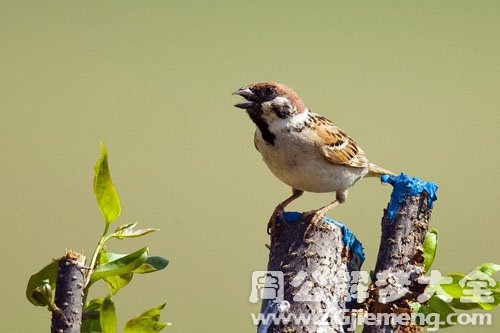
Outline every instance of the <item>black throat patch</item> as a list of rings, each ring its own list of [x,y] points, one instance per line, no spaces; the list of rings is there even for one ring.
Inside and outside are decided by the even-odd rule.
[[[276,136],[269,130],[269,126],[259,111],[255,111],[251,109],[250,108],[247,112],[251,119],[256,125],[259,129],[262,134],[263,139],[268,143],[272,145],[274,145],[275,139],[276,141]]]

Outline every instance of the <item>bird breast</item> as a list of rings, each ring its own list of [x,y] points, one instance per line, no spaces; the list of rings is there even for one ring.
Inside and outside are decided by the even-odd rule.
[[[355,168],[331,163],[324,157],[319,146],[319,139],[312,130],[306,127],[299,131],[291,131],[285,130],[275,133],[276,137],[274,144],[270,144],[263,139],[258,128],[255,134],[255,146],[262,156],[264,161],[273,174],[282,181],[293,188],[305,191],[321,193],[347,189],[369,172],[366,168]]]

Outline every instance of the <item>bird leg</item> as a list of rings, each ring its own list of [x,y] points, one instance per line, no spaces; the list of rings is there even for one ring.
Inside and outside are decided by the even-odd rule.
[[[311,211],[304,214],[311,216],[309,224],[305,232],[304,237],[310,234],[311,231],[314,226],[321,221],[330,210],[342,203],[344,203],[347,197],[347,190],[341,191],[336,191],[336,199],[330,203],[323,207],[317,210]]]
[[[276,206],[276,207],[268,223],[267,229],[267,233],[270,234],[272,233],[276,226],[276,219],[278,216],[281,222],[281,223],[285,223],[286,221],[284,217],[284,211],[285,207],[291,203],[291,202],[300,197],[303,193],[303,191],[301,190],[296,189],[292,189],[292,195],[282,202]]]

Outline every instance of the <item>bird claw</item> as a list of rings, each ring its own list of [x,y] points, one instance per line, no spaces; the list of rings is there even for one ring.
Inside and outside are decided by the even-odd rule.
[[[270,219],[267,226],[267,234],[270,235],[272,234],[277,225],[276,220],[276,218],[274,214],[273,214]]]
[[[323,219],[326,215],[326,212],[319,210],[320,211],[316,211],[312,217],[311,220],[310,224],[316,225],[318,223],[323,220]]]
[[[309,218],[309,223],[305,231],[304,235],[304,239],[308,238],[312,235],[311,234],[313,227],[317,225],[320,221],[322,221],[326,214],[327,213],[320,209],[320,210],[313,211],[305,213],[304,215],[308,220]]]
[[[272,234],[277,227],[278,226],[277,222],[277,218],[279,219],[280,223],[286,223],[286,220],[284,216],[284,211],[281,207],[277,207],[273,213],[268,223],[267,228],[267,232],[269,235]]]
[[[284,212],[285,211],[281,210],[277,213],[278,218],[279,216],[280,223],[285,223],[287,222],[285,216],[284,217]]]

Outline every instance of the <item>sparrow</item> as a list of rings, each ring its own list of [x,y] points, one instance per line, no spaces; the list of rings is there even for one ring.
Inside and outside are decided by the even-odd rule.
[[[276,219],[284,220],[284,211],[287,205],[302,195],[304,191],[320,193],[335,192],[335,200],[319,209],[306,213],[311,215],[308,230],[322,219],[334,207],[346,201],[349,188],[364,177],[380,177],[387,174],[397,175],[370,162],[362,148],[340,128],[326,118],[309,110],[296,92],[282,83],[269,81],[254,83],[243,87],[232,93],[245,99],[233,106],[245,110],[255,125],[254,144],[271,172],[279,179],[292,188],[292,195],[277,205],[268,223],[268,233],[272,232],[276,226]]]

